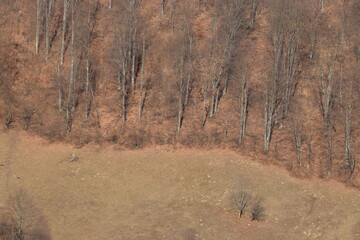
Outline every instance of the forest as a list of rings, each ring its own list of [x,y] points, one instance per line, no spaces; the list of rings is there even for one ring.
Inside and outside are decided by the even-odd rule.
[[[229,149],[244,155],[254,156],[261,162],[282,166],[297,177],[317,177],[335,179],[360,188],[359,167],[360,122],[359,115],[360,88],[358,77],[360,62],[360,0],[146,0],[0,0],[0,119],[3,130],[20,129],[56,142],[67,142],[80,146],[91,143],[102,144],[109,143],[131,148],[141,148],[159,145],[170,145],[177,148]]]

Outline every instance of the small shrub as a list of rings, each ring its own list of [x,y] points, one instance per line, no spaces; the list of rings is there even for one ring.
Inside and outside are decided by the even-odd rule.
[[[251,221],[259,221],[263,218],[264,214],[264,209],[262,205],[260,200],[258,200],[260,199],[256,200],[251,210]]]
[[[4,124],[5,130],[10,129],[14,121],[13,115],[11,113],[7,113],[5,117],[5,122]]]
[[[28,130],[29,127],[31,122],[32,117],[34,113],[35,112],[28,109],[29,108],[25,108],[23,109],[23,113],[24,127],[23,125],[24,130]]]
[[[118,142],[118,136],[116,134],[112,134],[114,135],[110,136],[108,141],[112,143],[114,143]]]

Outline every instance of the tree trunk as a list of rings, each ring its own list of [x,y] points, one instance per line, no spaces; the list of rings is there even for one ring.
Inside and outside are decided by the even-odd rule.
[[[301,121],[297,119],[300,117],[296,116],[298,117],[294,117],[291,127],[292,127],[292,131],[294,143],[297,159],[297,163],[300,168],[302,165],[302,147],[303,143],[302,128],[302,123],[298,122]]]
[[[320,105],[323,118],[324,132],[324,136],[326,141],[327,147],[327,164],[326,168],[329,176],[332,172],[333,159],[332,152],[332,137],[331,122],[334,98],[334,89],[335,59],[332,55],[330,61],[328,64],[328,72],[326,78],[322,72],[321,62],[320,65],[320,74],[319,78],[320,82],[319,85]]]
[[[136,52],[136,35],[137,29],[135,25],[134,32],[132,38],[132,45],[131,43],[132,49],[132,57],[131,62],[132,60],[131,73],[131,82],[132,92],[136,91],[135,90],[135,68]]]
[[[72,19],[72,39],[71,37],[72,52],[71,63],[70,80],[69,95],[72,102],[72,111],[76,110],[75,109],[75,96],[76,76],[76,72],[75,74],[76,68],[76,64],[77,50],[75,44],[75,29],[76,25],[75,14],[75,5],[77,0],[72,0],[72,13],[71,11]]]
[[[122,85],[121,90],[122,88],[122,115],[121,113],[122,119],[122,125],[123,129],[125,127],[126,115],[127,114],[126,109],[127,94],[126,85],[126,69],[125,62],[123,59],[122,70]]]
[[[90,90],[92,99],[91,101],[93,104],[93,105],[95,112],[96,123],[97,129],[100,129],[100,117],[98,109],[98,105],[97,105],[94,91],[92,86],[90,86]]]
[[[144,70],[145,64],[146,42],[145,35],[143,39],[142,50],[142,56],[141,65],[142,63],[141,70],[140,88],[139,91],[140,91],[139,96],[138,115],[138,123],[140,123],[142,115],[142,112],[144,104],[144,95],[146,95],[146,91],[144,94],[145,75],[144,77],[145,72]]]
[[[185,52],[184,45],[181,50],[180,58],[179,71],[179,96],[178,115],[178,120],[176,133],[177,137],[180,133],[181,126],[182,124],[184,108],[184,101],[183,97],[184,87],[184,78],[183,76],[185,55],[184,50]]]
[[[91,67],[89,57],[89,53],[87,53],[86,64],[86,75],[85,92],[85,120],[87,121],[89,120],[90,104],[90,96],[89,91],[91,75]]]
[[[164,15],[165,13],[165,6],[166,0],[161,0],[161,14]]]
[[[324,0],[319,0],[320,8],[321,11],[325,10],[324,9]]]
[[[53,0],[48,0],[47,3],[48,4],[46,7],[45,25],[45,32],[46,50],[46,61],[48,60],[48,56],[50,51],[50,30],[52,15]]]
[[[348,166],[350,174],[350,179],[352,179],[355,169],[356,164],[356,160],[352,153],[351,146],[351,141],[353,129],[352,130],[352,125],[353,111],[355,103],[355,99],[353,95],[353,89],[354,79],[351,79],[349,83],[345,86],[345,90],[343,94],[343,89],[341,86],[340,91],[340,99],[342,103],[343,111],[343,112],[345,116],[344,120],[345,140],[344,138],[345,146],[345,159],[346,163]]]
[[[63,110],[63,86],[61,76],[60,69],[60,65],[61,64],[57,65],[57,71],[58,87],[58,103],[59,111],[62,112]]]
[[[247,73],[244,73],[241,85],[241,95],[239,104],[240,118],[240,129],[239,140],[239,144],[242,144],[245,133],[247,120],[248,102],[248,96],[247,77]]]
[[[271,103],[269,98],[269,94],[267,91],[265,98],[264,118],[264,151],[267,152],[269,151],[270,147],[270,143],[272,132],[272,127],[273,123],[272,116],[273,118],[271,107]]]
[[[254,25],[255,23],[257,10],[259,2],[259,0],[252,0],[250,14],[250,20],[249,27],[250,29],[254,29]]]
[[[42,4],[42,0],[37,0],[37,12],[36,29],[36,38],[35,42],[36,46],[36,54],[40,53],[39,52],[40,38],[41,19],[41,14]]]
[[[66,33],[67,29],[67,16],[68,0],[62,0],[64,1],[63,12],[63,22],[62,29],[61,44],[60,61],[61,66],[64,62],[65,42]]]
[[[208,82],[206,82],[210,79],[206,79],[204,82],[202,89],[203,99],[202,116],[201,120],[202,118],[201,124],[202,128],[204,128],[206,123],[208,113],[207,106],[207,98],[208,86]]]
[[[282,114],[280,124],[280,128],[282,128],[285,120],[290,102],[290,98],[294,92],[295,82],[296,61],[298,45],[297,40],[297,36],[295,35],[289,35],[288,38],[286,49],[285,64],[284,63],[285,75],[285,85],[283,93],[282,106]]]

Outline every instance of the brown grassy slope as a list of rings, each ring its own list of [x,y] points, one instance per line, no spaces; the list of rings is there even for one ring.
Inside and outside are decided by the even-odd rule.
[[[55,66],[58,59],[60,44],[58,32],[52,46],[49,61],[45,62],[44,51],[44,43],[42,39],[40,55],[35,55],[35,2],[18,0],[8,4],[3,2],[1,10],[6,24],[1,26],[3,46],[0,50],[3,57],[2,63],[8,62],[14,69],[10,71],[11,87],[15,100],[2,107],[2,119],[11,111],[15,119],[13,126],[23,128],[24,122],[23,118],[25,110],[36,111],[30,123],[29,131],[51,138],[70,141],[79,144],[95,141],[113,140],[127,146],[136,147],[148,144],[178,144],[193,147],[231,147],[245,153],[253,154],[264,161],[284,166],[300,176],[323,176],[326,149],[322,133],[322,123],[317,96],[317,80],[313,77],[317,70],[316,62],[308,60],[305,55],[300,56],[301,66],[298,71],[299,81],[294,98],[303,113],[307,133],[312,137],[312,145],[314,157],[309,167],[297,168],[289,121],[285,122],[284,129],[275,129],[271,146],[271,152],[267,155],[262,155],[263,113],[263,94],[265,90],[264,82],[269,74],[269,62],[272,56],[268,9],[261,7],[254,31],[247,31],[237,48],[234,61],[236,66],[247,65],[250,73],[249,85],[251,92],[248,125],[244,146],[240,147],[236,145],[239,131],[237,99],[240,70],[236,70],[230,84],[229,94],[221,99],[219,113],[212,119],[208,119],[204,130],[200,128],[201,108],[200,74],[196,76],[189,106],[186,111],[181,137],[175,138],[177,103],[176,70],[173,63],[175,56],[170,50],[176,47],[176,36],[181,18],[176,14],[175,35],[171,32],[168,10],[165,16],[161,16],[158,1],[153,0],[145,1],[140,11],[145,20],[149,36],[148,64],[147,69],[151,84],[145,104],[143,120],[139,126],[136,121],[138,90],[129,99],[129,111],[125,129],[121,128],[119,97],[116,87],[117,71],[112,55],[116,31],[116,14],[120,7],[116,3],[111,11],[106,6],[107,1],[100,1],[100,8],[95,27],[95,36],[91,49],[96,74],[97,88],[96,98],[99,108],[101,129],[96,131],[93,113],[90,122],[84,122],[84,96],[79,94],[79,104],[75,113],[73,131],[66,135],[63,117],[57,110],[57,91]],[[335,1],[328,1],[325,10],[320,16],[321,36],[318,46],[322,55],[327,56],[327,50],[334,47],[329,35],[339,31],[339,2]],[[192,21],[195,34],[195,42],[197,49],[206,51],[207,41],[211,36],[212,6],[209,1],[201,11],[195,14]],[[343,157],[341,111],[337,112],[334,156],[335,168],[333,177],[346,180],[343,172],[337,176],[344,164]],[[65,81],[69,79],[70,47],[68,47],[62,72]],[[344,53],[351,62],[352,51],[350,42]],[[191,1],[191,10],[195,11],[197,1]],[[201,72],[201,68],[197,62],[195,68]],[[358,122],[354,119],[354,125],[359,126]]]
[[[20,187],[27,190],[46,217],[54,240],[71,239],[86,240],[113,239],[183,239],[183,233],[188,229],[195,229],[200,239],[285,239],[340,239],[349,240],[356,239],[356,223],[359,219],[359,193],[336,182],[313,182],[291,178],[285,171],[259,164],[248,158],[241,158],[228,151],[187,150],[174,152],[148,148],[136,151],[122,150],[109,146],[90,145],[80,149],[62,144],[50,144],[46,141],[18,131],[12,131],[0,135],[0,158],[3,165],[0,169],[0,189],[2,193],[10,193]],[[232,194],[233,190],[244,190],[256,197],[260,197],[265,211],[263,221],[249,221],[252,201],[244,216],[239,220],[232,204]],[[67,162],[73,152],[78,156],[78,161]],[[4,205],[7,194],[2,194],[0,198],[0,207]]]

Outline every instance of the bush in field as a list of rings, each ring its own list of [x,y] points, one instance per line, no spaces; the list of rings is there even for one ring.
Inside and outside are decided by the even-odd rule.
[[[20,189],[11,194],[8,199],[7,204],[7,209],[6,213],[4,213],[0,222],[0,239],[11,240],[51,240],[50,232],[47,224],[39,209],[35,206],[32,200],[28,195],[26,191],[22,189]]]
[[[261,203],[261,200],[259,199],[257,199],[254,203],[251,210],[251,221],[259,221],[263,218],[264,214],[264,208]]]

